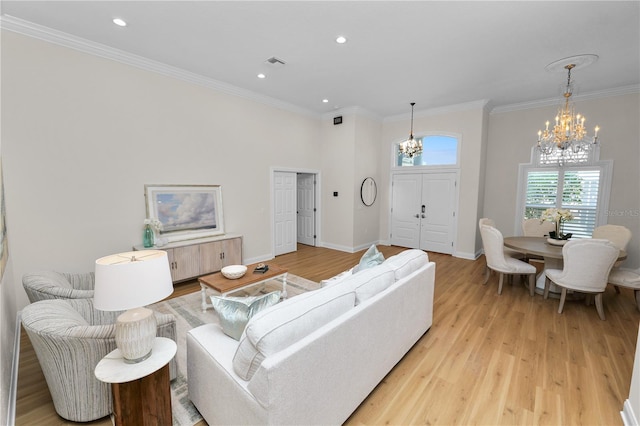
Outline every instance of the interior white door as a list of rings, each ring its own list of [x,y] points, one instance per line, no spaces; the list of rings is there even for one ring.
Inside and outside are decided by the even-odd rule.
[[[274,172],[274,179],[274,254],[278,255],[291,252],[296,251],[296,172]]]
[[[297,242],[308,245],[315,246],[316,237],[315,230],[315,214],[316,210],[315,203],[315,175],[307,173],[297,173]]]
[[[419,174],[399,174],[393,176],[392,183],[392,210],[391,214],[392,218],[391,229],[391,244],[403,247],[414,248],[419,248],[420,244],[420,215],[422,176]]]
[[[453,235],[455,216],[456,173],[428,173],[422,175],[421,214],[420,248],[424,250],[448,254],[453,254]]]

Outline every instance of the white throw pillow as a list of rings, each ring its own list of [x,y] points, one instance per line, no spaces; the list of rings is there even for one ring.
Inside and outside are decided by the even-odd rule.
[[[395,277],[396,281],[401,279],[409,275],[428,263],[429,261],[428,254],[422,250],[414,249],[410,249],[402,252],[394,256],[390,257],[383,263],[395,271]]]
[[[233,359],[234,370],[242,380],[250,380],[265,358],[291,345],[354,307],[355,297],[353,290],[345,286],[332,286],[293,297],[262,311],[249,320]]]
[[[235,297],[231,297],[211,296],[211,301],[213,306],[219,317],[223,332],[236,340],[239,340],[250,318],[262,310],[277,303],[280,299],[281,291],[275,291],[259,296]]]

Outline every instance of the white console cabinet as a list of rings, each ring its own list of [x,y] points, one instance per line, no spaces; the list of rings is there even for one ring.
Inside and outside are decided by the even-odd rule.
[[[234,234],[227,234],[220,236],[173,242],[161,247],[152,247],[147,249],[163,250],[167,252],[173,282],[178,282],[219,271],[223,266],[234,264],[242,264],[242,236]],[[142,245],[135,245],[133,250],[146,250]]]

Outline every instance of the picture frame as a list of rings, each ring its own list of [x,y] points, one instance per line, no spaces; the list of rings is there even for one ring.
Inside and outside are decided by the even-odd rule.
[[[224,223],[221,185],[189,185],[169,184],[163,185],[145,184],[146,214],[148,219],[161,221],[163,229],[159,231],[161,237],[170,242],[215,236],[225,234]]]

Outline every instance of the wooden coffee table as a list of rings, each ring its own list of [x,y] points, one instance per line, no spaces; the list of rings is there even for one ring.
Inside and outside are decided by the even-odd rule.
[[[207,303],[207,288],[224,297],[231,293],[235,292],[259,285],[274,279],[280,279],[282,282],[282,299],[286,298],[287,294],[286,287],[288,270],[273,263],[264,263],[270,267],[266,273],[255,273],[253,272],[257,264],[247,265],[247,272],[243,277],[236,279],[229,279],[223,276],[221,272],[216,273],[200,277],[199,281],[201,288],[202,308],[203,312],[213,304]]]

